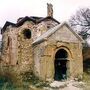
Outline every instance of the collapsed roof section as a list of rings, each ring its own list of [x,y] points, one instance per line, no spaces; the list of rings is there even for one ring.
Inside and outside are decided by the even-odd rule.
[[[15,27],[19,27],[19,26],[23,25],[23,23],[27,21],[31,21],[36,24],[41,23],[43,21],[45,21],[49,19],[50,20],[52,20],[59,24],[60,24],[57,20],[52,17],[48,16],[44,18],[43,17],[39,17],[31,16],[32,17],[25,16],[27,17],[22,18],[24,17],[18,19],[18,20],[16,24],[11,22],[9,22],[7,21],[1,30],[1,34],[5,32],[6,28],[11,25],[11,26]]]

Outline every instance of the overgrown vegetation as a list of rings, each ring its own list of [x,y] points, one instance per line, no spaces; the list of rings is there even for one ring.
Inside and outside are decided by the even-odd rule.
[[[9,78],[5,76],[0,76],[0,90],[7,90],[5,89],[9,90],[12,90],[14,86],[12,80]]]
[[[32,72],[25,72],[27,73],[23,73],[21,74],[22,78],[22,83],[24,84],[20,87],[14,85],[15,81],[14,84],[12,80],[10,80],[12,79],[6,76],[0,76],[0,90],[29,90],[30,89],[30,85],[31,85],[37,88],[40,88],[49,86],[48,82],[44,82],[41,80],[39,80],[39,78],[35,76]],[[17,82],[16,81],[16,83],[17,83]]]
[[[26,82],[31,83],[29,84],[36,86],[34,87],[39,87],[40,88],[49,86],[49,83],[47,82],[45,82],[41,80],[37,77],[31,72],[27,72],[23,74],[22,73],[23,82]]]
[[[85,72],[84,71],[83,78],[83,82],[85,82],[85,89],[83,90],[90,90],[90,74],[89,74]]]
[[[31,89],[30,85],[31,86],[32,86],[36,88],[35,90],[44,90],[41,88],[45,87],[49,87],[49,83],[47,82],[45,82],[41,80],[39,80],[39,78],[35,76],[32,72],[26,72],[21,74],[23,81],[22,79],[23,84],[22,87],[18,87],[14,85],[13,80],[10,79],[12,78],[5,76],[0,76],[0,90],[33,90],[35,89]],[[84,71],[83,77],[83,81],[87,84],[86,88],[88,86],[90,89],[89,85],[90,87],[90,74],[89,74],[85,72]]]
[[[84,71],[83,77],[83,81],[90,84],[90,74],[89,74],[85,72]]]

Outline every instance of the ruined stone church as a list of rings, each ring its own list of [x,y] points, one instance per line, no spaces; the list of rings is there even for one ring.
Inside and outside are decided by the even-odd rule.
[[[36,76],[45,81],[62,80],[62,79],[75,78],[81,76],[83,73],[83,57],[82,52],[84,40],[65,22],[64,23],[60,23],[55,19],[53,17],[53,8],[52,4],[47,4],[47,17],[37,17],[33,16],[29,17],[28,16],[19,18],[17,21],[17,23],[15,24],[11,22],[6,22],[1,31],[2,35],[2,50],[1,54],[4,67],[5,66],[10,66],[16,68],[21,72],[32,71]]]

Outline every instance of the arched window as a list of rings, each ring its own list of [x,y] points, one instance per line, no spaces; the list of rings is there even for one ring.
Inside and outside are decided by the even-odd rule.
[[[31,30],[29,29],[25,29],[23,32],[25,40],[26,39],[30,39],[31,37]]]

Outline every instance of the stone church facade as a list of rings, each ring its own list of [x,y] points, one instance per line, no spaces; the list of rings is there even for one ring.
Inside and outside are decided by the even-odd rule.
[[[83,71],[83,65],[82,50],[82,46],[83,40],[71,29],[67,23],[63,23],[63,24],[58,25],[51,29],[46,32],[38,38],[33,42],[34,52],[34,67],[35,75],[38,75],[39,77],[44,79],[45,80],[51,80],[56,79],[54,80],[62,79],[65,77],[62,75],[65,75],[66,77],[67,78],[71,76],[72,77],[79,77],[77,76],[82,75]],[[59,73],[59,77],[58,75]]]
[[[20,72],[25,72],[29,71],[33,72],[36,76],[45,81],[60,80],[65,79],[78,77],[82,75],[83,73],[83,59],[82,50],[83,46],[82,45],[84,42],[82,38],[75,32],[72,29],[69,25],[65,22],[62,24],[53,18],[53,11],[52,6],[53,5],[49,4],[47,6],[47,17],[43,18],[44,17],[35,17],[31,16],[31,17],[26,16],[26,17],[19,18],[16,24],[10,22],[6,22],[1,32],[2,34],[2,50],[1,55],[4,67],[5,66],[11,66],[17,68]]]

